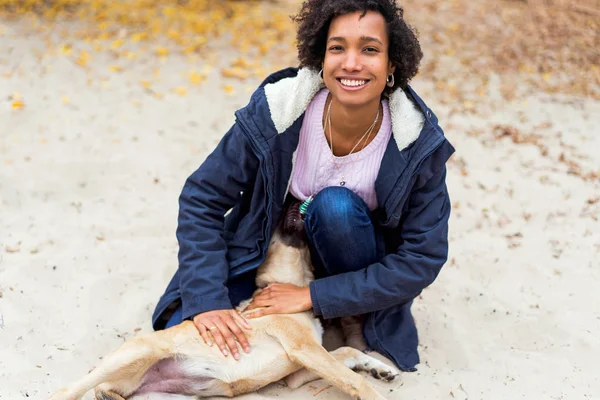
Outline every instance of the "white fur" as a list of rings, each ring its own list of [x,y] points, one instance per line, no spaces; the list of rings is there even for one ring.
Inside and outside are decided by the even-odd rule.
[[[315,95],[325,86],[318,73],[307,68],[301,68],[296,77],[286,78],[274,83],[265,85],[265,92],[272,120],[278,133],[282,133],[290,127],[306,110]],[[418,138],[424,123],[424,117],[420,110],[410,101],[402,89],[398,88],[390,95],[389,102],[393,135],[400,152]]]
[[[318,73],[307,68],[299,69],[297,76],[283,79],[275,83],[266,85],[264,89],[273,122],[278,133],[282,133],[291,126],[294,122],[306,110],[312,99],[324,85]]]
[[[399,150],[400,151],[412,144],[419,136],[424,124],[424,116],[408,98],[402,89],[398,88],[391,94],[388,102],[389,106],[392,123],[392,132]]]

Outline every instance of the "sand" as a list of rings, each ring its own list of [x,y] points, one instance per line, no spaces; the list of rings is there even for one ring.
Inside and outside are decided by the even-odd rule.
[[[233,122],[233,111],[245,104],[258,80],[242,82],[223,78],[216,67],[198,87],[188,85],[185,94],[176,93],[194,63],[173,55],[166,60],[141,59],[120,72],[109,71],[110,59],[96,59],[87,72],[60,55],[35,56],[45,45],[37,35],[23,35],[16,24],[4,24],[0,41],[0,399],[45,399],[58,388],[82,376],[124,340],[151,330],[150,317],[155,304],[177,266],[175,233],[178,195],[186,177],[198,166]],[[450,225],[450,259],[437,280],[415,302],[414,313],[421,336],[419,372],[403,374],[401,380],[387,385],[370,379],[389,399],[600,399],[600,307],[596,295],[600,282],[600,182],[582,179],[559,158],[577,161],[585,173],[600,170],[600,102],[537,93],[511,102],[498,101],[493,86],[478,115],[453,112],[450,106],[437,103],[432,84],[418,78],[413,84],[435,112],[457,152],[449,164],[447,180],[454,207]],[[292,392],[279,383],[243,398],[328,399],[348,398],[321,380]],[[537,145],[492,136],[493,124],[511,125],[524,133],[535,133],[549,152],[545,156]],[[25,107],[13,108],[9,95],[19,91]],[[214,67],[233,55],[225,50],[212,59]],[[234,85],[233,94],[223,91],[224,84]],[[138,81],[152,80],[151,91]]]

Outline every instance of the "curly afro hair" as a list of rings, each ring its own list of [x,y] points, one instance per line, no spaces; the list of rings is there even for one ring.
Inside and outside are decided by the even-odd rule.
[[[391,63],[396,67],[394,74],[395,86],[391,88],[386,86],[387,95],[397,87],[405,89],[410,79],[417,74],[420,62],[423,56],[420,45],[415,32],[403,19],[403,9],[397,5],[395,0],[305,0],[298,15],[291,18],[299,24],[297,33],[298,55],[301,67],[307,67],[316,71],[320,70],[325,56],[327,36],[332,19],[337,16],[359,11],[363,12],[363,16],[369,11],[374,11],[380,13],[386,22],[389,39],[389,47],[388,52]]]

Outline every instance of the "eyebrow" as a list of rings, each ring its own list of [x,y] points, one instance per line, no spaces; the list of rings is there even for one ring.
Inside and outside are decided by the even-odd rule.
[[[373,41],[383,45],[383,42],[380,40],[374,37],[365,36],[361,36],[359,40],[365,42],[369,42]],[[332,37],[328,39],[328,42],[335,41],[345,42],[345,38],[341,37]]]

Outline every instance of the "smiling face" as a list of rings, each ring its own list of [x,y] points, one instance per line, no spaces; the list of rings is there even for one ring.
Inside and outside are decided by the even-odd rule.
[[[323,78],[327,87],[336,100],[346,107],[360,107],[375,101],[379,102],[380,97],[386,85],[386,79],[395,69],[389,61],[388,50],[389,41],[385,21],[382,15],[378,12],[368,11],[365,16],[361,18],[362,12],[356,12],[335,17],[332,21],[329,28],[323,67]]]

